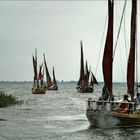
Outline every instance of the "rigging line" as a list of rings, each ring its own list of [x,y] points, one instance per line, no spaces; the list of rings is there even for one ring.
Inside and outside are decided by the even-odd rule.
[[[123,17],[125,11],[126,5],[126,1],[128,0],[125,0],[124,6],[123,9],[123,13],[122,14],[120,23],[118,32],[116,41],[113,54],[113,59],[114,59],[116,48],[118,41],[120,33],[122,23]]]
[[[125,52],[126,57],[126,61],[128,57],[127,55],[128,53],[126,52],[128,52],[127,48],[128,44],[128,39],[127,41],[128,35],[127,34],[125,21],[124,19],[124,40],[125,46],[125,50],[126,54]],[[125,16],[124,14],[124,18],[125,20]]]
[[[136,51],[135,56],[136,54],[136,91],[138,94],[138,44],[137,46],[138,42],[138,30],[137,32],[138,28],[137,29],[138,21],[138,17],[137,19],[138,15],[138,12],[137,14],[138,10],[137,9],[138,9],[137,7],[136,11],[137,11],[136,14],[136,37],[135,41]]]
[[[103,33],[100,46],[99,53],[97,60],[95,72],[95,76],[97,73],[98,66],[99,64],[99,60],[101,53],[102,46],[105,33],[105,30],[107,22],[107,15],[106,13],[105,24],[103,29]]]
[[[139,91],[138,90],[139,90],[139,84],[138,83],[139,80],[138,80],[138,44],[140,43],[138,42],[138,30],[139,30],[138,26],[136,28],[138,29],[136,30],[136,92],[138,93]],[[139,1],[137,1],[137,4],[138,6],[137,6],[137,25],[139,25],[139,20],[138,20],[139,11],[140,11],[140,3],[138,3]],[[139,4],[139,5],[138,4]],[[139,8],[139,9],[138,8]]]
[[[120,56],[121,65],[121,69],[122,79],[124,83],[125,81],[124,73],[123,69],[122,56],[122,52],[120,46],[119,48],[120,54],[119,52]]]

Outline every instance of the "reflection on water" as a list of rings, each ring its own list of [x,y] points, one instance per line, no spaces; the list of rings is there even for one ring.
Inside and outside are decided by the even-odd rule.
[[[18,139],[27,140],[69,140],[91,140],[89,139],[96,140],[123,140],[127,138],[127,140],[138,140],[140,137],[139,135],[140,131],[139,127],[119,128],[105,128],[107,129],[101,128],[90,128],[89,123],[87,119],[85,114],[86,106],[86,101],[89,97],[96,98],[100,96],[102,85],[95,87],[95,93],[91,94],[92,93],[77,93],[75,88],[77,84],[68,84],[64,83],[59,85],[59,91],[49,91],[44,95],[32,95],[31,90],[32,83],[1,83],[0,90],[3,89],[6,93],[11,94],[11,93],[20,99],[20,100],[24,100],[24,104],[20,106],[14,106],[6,108],[0,108],[0,140],[20,140]],[[121,95],[120,93],[125,93],[125,86],[122,84],[116,84],[114,87],[116,96]]]

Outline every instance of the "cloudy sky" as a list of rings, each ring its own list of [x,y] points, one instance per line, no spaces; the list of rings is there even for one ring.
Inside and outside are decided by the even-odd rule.
[[[107,0],[96,0],[92,1],[19,1],[0,1],[0,68],[0,80],[10,80],[25,81],[23,80],[32,81],[33,79],[33,75],[32,54],[34,54],[35,47],[37,48],[38,58],[38,63],[42,64],[43,58],[43,53],[45,53],[50,73],[52,75],[52,68],[54,65],[55,69],[56,79],[60,81],[62,80],[66,81],[79,79],[80,65],[80,40],[83,40],[84,50],[84,59],[87,60],[98,81],[103,81],[102,70],[102,59],[105,37],[106,32],[107,12]],[[114,55],[120,59],[115,59],[113,63],[116,63],[114,67],[114,81],[126,81],[126,72],[126,63],[127,55],[125,47],[124,46],[122,50],[116,49],[119,52]],[[118,2],[119,8],[122,9],[124,2]],[[118,14],[118,19],[115,23],[119,22],[121,16],[120,15],[122,10]],[[129,31],[126,32],[126,38],[129,34]],[[127,38],[128,46],[129,44],[129,37]],[[117,43],[122,45],[123,47],[125,43]],[[128,9],[130,9],[129,2],[128,3]],[[121,55],[120,56],[120,52],[125,52]],[[126,25],[127,30],[130,28]],[[124,59],[120,60],[121,56],[123,58]]]

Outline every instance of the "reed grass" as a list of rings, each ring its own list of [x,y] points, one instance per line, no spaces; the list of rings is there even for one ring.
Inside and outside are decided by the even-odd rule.
[[[4,91],[0,91],[0,109],[2,107],[6,107],[14,105],[21,105],[23,101],[17,99],[14,95],[10,94],[10,95],[5,94],[5,92]]]

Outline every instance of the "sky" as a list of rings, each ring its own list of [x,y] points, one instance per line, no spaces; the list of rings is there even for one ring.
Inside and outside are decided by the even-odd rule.
[[[96,0],[92,1],[0,1],[0,69],[0,80],[11,81],[33,81],[33,70],[32,57],[37,47],[38,62],[40,65],[43,61],[43,53],[45,53],[50,75],[52,75],[52,68],[54,65],[56,78],[59,81],[63,80],[65,81],[69,81],[73,80],[76,81],[79,79],[80,71],[80,41],[83,40],[84,61],[88,60],[87,61],[98,81],[103,81],[102,68],[102,60],[105,38],[107,26],[107,9],[108,4],[107,0]],[[126,67],[127,55],[124,47],[120,49],[116,49],[116,52],[114,60],[115,65],[113,71],[114,75],[113,77],[114,81],[126,81]],[[126,35],[129,39],[129,25],[126,25]],[[120,7],[118,8],[122,9],[124,2],[116,2]],[[124,46],[123,37],[121,37],[119,45]],[[118,20],[119,21],[115,20],[115,24],[120,21],[120,16],[118,16]],[[130,14],[128,17],[126,16],[127,21],[129,21]],[[128,9],[130,9],[129,2],[128,3]],[[127,47],[129,48],[129,40]]]

